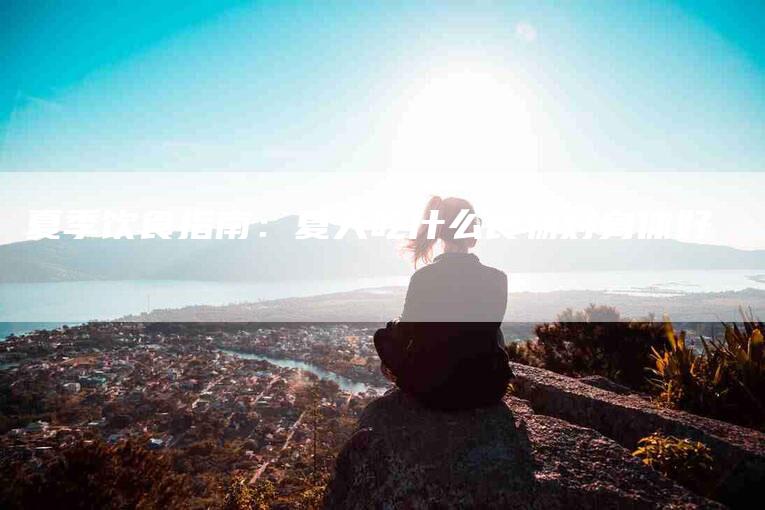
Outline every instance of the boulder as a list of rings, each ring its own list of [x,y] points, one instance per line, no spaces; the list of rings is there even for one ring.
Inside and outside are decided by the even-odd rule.
[[[505,403],[491,407],[455,413],[428,410],[399,390],[393,390],[369,404],[360,418],[358,427],[337,458],[335,472],[325,497],[325,507],[330,509],[383,508],[543,508],[547,510],[562,508],[695,508],[701,506],[716,508],[718,504],[695,495],[645,466],[620,445],[591,429],[573,425],[559,419],[534,413],[524,401],[509,396]]]
[[[528,401],[535,412],[560,418],[568,422],[596,430],[630,450],[634,450],[640,439],[658,431],[669,435],[701,441],[711,449],[718,471],[719,485],[716,490],[717,499],[733,507],[746,508],[759,499],[765,479],[765,434],[751,429],[679,411],[664,408],[634,394],[615,393],[547,370],[511,363],[516,378],[513,382],[516,395]]]

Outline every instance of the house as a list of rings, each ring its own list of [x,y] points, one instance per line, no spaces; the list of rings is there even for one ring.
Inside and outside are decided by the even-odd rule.
[[[25,428],[27,432],[43,432],[47,431],[49,427],[49,422],[39,420],[34,422],[29,423]]]
[[[103,376],[99,375],[92,375],[88,376],[82,376],[79,378],[79,382],[81,385],[81,387],[90,388],[102,388],[106,386],[107,379]]]
[[[65,383],[62,387],[65,392],[70,393],[78,393],[81,389],[82,385],[78,382],[70,382],[69,383]]]

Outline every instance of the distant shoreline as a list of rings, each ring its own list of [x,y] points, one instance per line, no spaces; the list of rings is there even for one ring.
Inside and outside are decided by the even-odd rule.
[[[592,304],[614,306],[625,319],[643,319],[652,314],[654,319],[661,320],[665,314],[675,323],[713,323],[740,321],[740,308],[751,309],[757,317],[765,317],[765,290],[750,288],[738,291],[695,293],[667,296],[619,294],[601,291],[510,292],[504,323],[512,330],[529,330],[528,325],[554,321],[559,313],[567,308],[583,309]],[[389,286],[313,295],[222,305],[196,305],[154,310],[148,313],[130,314],[98,320],[98,322],[179,322],[262,323],[355,323],[382,324],[400,315],[406,291],[405,286]],[[55,329],[65,325],[71,326],[88,321],[29,321],[19,322],[0,322],[0,342],[11,334],[19,335],[38,329]]]
[[[349,322],[384,323],[399,316],[403,306],[407,277],[314,281],[294,281],[264,285],[183,282],[178,285],[157,281],[44,284],[0,284],[0,340],[11,334],[21,334],[37,329],[50,329],[89,321],[208,322]],[[582,309],[592,303],[613,306],[625,317],[640,319],[652,314],[659,320],[667,313],[671,320],[681,322],[715,322],[740,320],[739,307],[752,308],[756,316],[765,317],[765,288],[753,288],[765,284],[765,275],[753,271],[721,274],[699,273],[699,280],[694,280],[695,274],[665,274],[661,281],[641,276],[642,282],[613,275],[616,290],[578,290],[518,291],[519,288],[559,286],[565,288],[575,283],[588,284],[573,273],[566,275],[545,275],[541,283],[528,280],[530,274],[510,273],[510,291],[505,319],[507,323],[537,323],[553,321],[565,308]],[[723,286],[727,283],[738,285],[739,289],[708,292],[702,290]],[[657,285],[643,283],[657,281]]]
[[[597,291],[511,292],[505,317],[506,323],[537,323],[554,321],[559,313],[567,308],[582,309],[591,304],[614,306],[625,318],[640,319],[650,315],[659,320],[666,314],[673,321],[702,322],[736,321],[740,319],[740,308],[751,308],[755,314],[765,311],[765,291],[756,289],[736,291],[684,294],[665,297],[621,294]],[[406,287],[391,287],[383,289],[365,289],[306,297],[279,299],[254,303],[245,303],[220,306],[198,305],[125,316],[118,320],[148,322],[349,322],[383,323],[399,316],[406,291]]]
[[[394,310],[387,307],[386,297],[370,295],[404,287],[408,284],[409,276],[384,276],[376,277],[301,280],[295,279],[263,283],[206,281],[144,280],[91,281],[46,283],[0,283],[0,322],[29,322],[77,323],[92,320],[107,320],[159,310],[172,310],[205,306],[249,305],[296,298],[301,299],[348,292],[366,292],[363,300],[379,304],[383,313],[378,314],[364,304],[363,320],[386,321]],[[589,293],[592,299],[617,306],[624,301],[631,314],[662,313],[665,309],[656,307],[657,299],[676,299],[670,310],[674,314],[685,295],[688,300],[706,299],[710,293],[741,292],[748,288],[765,291],[765,281],[760,281],[761,269],[704,271],[682,270],[660,271],[582,271],[530,273],[508,271],[511,307],[508,314],[509,320],[539,320],[550,316],[550,309],[534,310],[547,303],[560,303],[563,307],[576,306],[579,298]],[[310,310],[283,308],[276,316],[276,320],[311,320],[329,315],[334,320],[344,320],[330,311],[316,313],[316,302]],[[725,308],[687,301],[681,308],[680,313],[690,312],[698,318],[712,319],[707,312],[718,313]],[[512,302],[515,296],[523,296],[527,293],[538,293],[542,299],[541,303]],[[358,303],[348,303],[353,311],[347,319],[356,317],[360,309]],[[226,320],[250,320],[253,316],[247,309],[244,316]],[[268,319],[271,314],[260,310],[254,317]],[[739,304],[758,306],[749,296]],[[564,295],[555,292],[572,292]]]

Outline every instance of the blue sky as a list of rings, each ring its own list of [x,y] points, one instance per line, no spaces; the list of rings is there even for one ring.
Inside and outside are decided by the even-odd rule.
[[[467,195],[482,210],[501,220],[536,218],[541,210],[556,218],[669,208],[710,208],[712,227],[702,242],[765,249],[765,207],[751,201],[750,189],[762,189],[765,167],[765,5],[760,1],[586,1],[322,2],[166,1],[143,2],[0,0],[0,244],[24,239],[29,208],[135,207],[141,209],[197,205],[205,201],[256,205],[270,220],[282,214],[318,211],[340,224],[348,217],[374,223],[395,201],[397,222],[415,218],[430,193]],[[243,181],[230,173],[249,172]],[[613,172],[615,179],[592,177]]]
[[[765,35],[765,6],[760,2],[540,2],[239,2],[229,1],[101,2],[2,1],[0,108],[1,171],[123,171],[154,170],[366,171],[449,161],[449,146],[469,132],[490,138],[494,132],[506,132],[509,151],[532,140],[536,154],[518,162],[509,157],[502,164],[536,170],[765,171]],[[496,75],[524,108],[524,121],[470,118],[468,127],[460,116],[485,92],[480,85]],[[442,117],[427,123],[433,108],[418,112],[416,88],[427,81],[443,99]],[[458,126],[421,142],[418,133],[442,124]],[[454,88],[438,89],[454,72],[469,76]],[[418,146],[444,153],[441,159],[411,152]],[[482,151],[481,143],[474,141],[464,151]]]

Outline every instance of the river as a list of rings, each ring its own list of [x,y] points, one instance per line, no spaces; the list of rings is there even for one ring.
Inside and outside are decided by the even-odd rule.
[[[365,383],[357,382],[333,372],[325,370],[312,364],[306,362],[284,358],[276,358],[255,354],[223,349],[219,351],[239,358],[266,361],[280,367],[307,371],[322,379],[332,381],[338,384],[341,390],[355,394],[371,391],[379,394],[387,390],[384,388],[374,387]]]

